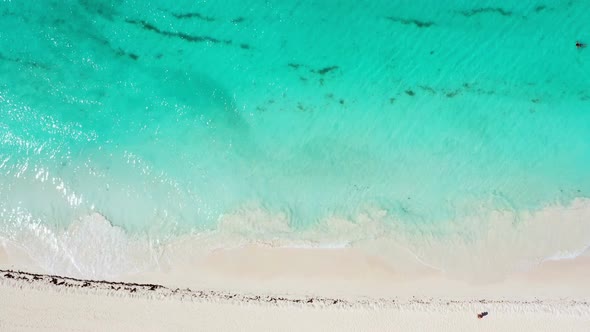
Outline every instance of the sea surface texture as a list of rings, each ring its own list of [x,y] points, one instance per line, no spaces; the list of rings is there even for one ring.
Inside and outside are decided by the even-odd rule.
[[[271,242],[275,245],[344,246],[390,240],[412,252],[421,262],[445,270],[452,269],[453,248],[465,251],[465,262],[478,257],[513,256],[513,251],[532,261],[575,256],[590,246],[590,74],[590,48],[576,48],[575,41],[590,43],[590,2],[570,0],[484,1],[315,1],[63,0],[17,1],[3,0],[0,4],[0,242],[20,247],[47,270],[94,276],[117,275],[146,245],[151,249],[185,235],[233,234],[232,239]]]

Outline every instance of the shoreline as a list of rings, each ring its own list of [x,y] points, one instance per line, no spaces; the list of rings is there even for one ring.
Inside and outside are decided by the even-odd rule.
[[[106,328],[116,331],[204,330],[209,331],[264,330],[313,331],[408,330],[467,331],[553,331],[557,330],[586,331],[590,323],[590,287],[584,279],[590,272],[590,257],[581,257],[573,260],[545,262],[530,271],[515,274],[498,283],[476,283],[452,279],[430,270],[410,275],[401,273],[375,258],[347,249],[291,249],[247,247],[212,251],[204,257],[184,265],[172,265],[165,270],[116,278],[124,281],[93,280],[5,269],[8,261],[0,262],[0,305],[7,310],[0,311],[0,328],[12,331],[57,331],[74,326],[85,331],[100,331]],[[480,320],[475,316],[484,310],[490,315]]]
[[[198,290],[199,294],[209,293],[214,298],[223,297],[229,294],[277,296],[289,296],[299,298],[313,297],[341,302],[355,302],[357,298],[368,299],[462,298],[491,299],[513,302],[523,298],[535,300],[542,299],[566,298],[590,301],[590,285],[585,284],[584,275],[590,275],[590,256],[586,253],[574,259],[544,261],[523,271],[510,273],[501,279],[485,280],[458,277],[425,267],[409,271],[405,266],[395,266],[377,256],[355,249],[305,249],[251,246],[221,249],[195,255],[189,260],[168,261],[164,266],[151,270],[109,278],[94,278],[70,276],[59,273],[49,273],[20,256],[10,257],[0,250],[0,283],[22,280],[30,284],[40,285],[52,278],[59,279],[70,288],[83,288],[76,285],[88,283],[97,289],[105,289],[104,285],[116,285],[128,287],[155,287],[162,290]]]
[[[312,294],[320,298],[348,299],[361,298],[429,298],[433,297],[448,298],[466,297],[477,298],[505,298],[506,294],[520,298],[545,298],[566,297],[590,300],[590,285],[585,284],[584,275],[590,275],[590,252],[586,252],[575,258],[542,261],[521,271],[514,271],[499,279],[479,279],[468,275],[460,276],[446,273],[415,262],[411,269],[407,264],[396,264],[377,255],[353,248],[327,249],[291,248],[249,245],[238,247],[212,250],[185,255],[180,258],[163,261],[161,265],[150,270],[124,274],[113,277],[97,277],[74,276],[62,273],[51,273],[38,266],[23,253],[0,249],[0,277],[3,281],[16,278],[4,277],[5,273],[23,276],[23,281],[35,277],[43,279],[51,277],[76,282],[87,282],[99,284],[142,285],[154,285],[163,289],[196,289],[224,294],[230,293],[275,295],[287,294],[304,297]],[[187,248],[179,247],[173,254]]]
[[[310,306],[316,308],[336,307],[342,309],[364,307],[419,311],[429,311],[434,307],[447,306],[449,311],[474,307],[493,308],[504,311],[514,306],[518,306],[519,311],[541,312],[557,306],[567,310],[559,312],[574,314],[578,313],[590,315],[590,299],[542,299],[538,298],[518,300],[497,298],[493,299],[477,298],[467,299],[459,297],[454,299],[450,298],[419,297],[413,296],[409,298],[400,297],[386,298],[359,297],[353,298],[334,298],[318,296],[301,296],[285,294],[281,295],[240,293],[207,289],[173,288],[158,284],[141,283],[117,281],[81,279],[55,275],[0,269],[0,287],[25,288],[43,291],[53,291],[58,293],[62,290],[79,291],[86,295],[101,295],[145,298],[154,300],[171,299],[186,301],[211,302],[223,302],[231,304],[247,304],[282,306]]]

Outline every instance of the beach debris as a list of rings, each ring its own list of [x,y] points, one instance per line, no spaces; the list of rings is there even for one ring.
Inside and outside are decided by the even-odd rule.
[[[382,307],[402,309],[407,308],[425,308],[425,306],[433,306],[437,308],[443,305],[455,307],[451,310],[475,306],[502,306],[511,305],[529,307],[535,310],[542,308],[549,310],[558,307],[576,312],[590,308],[590,301],[586,300],[563,299],[550,301],[532,300],[516,300],[512,301],[501,299],[444,299],[428,298],[413,296],[409,298],[340,298],[304,295],[257,294],[209,289],[171,288],[157,284],[127,282],[100,280],[83,279],[47,274],[39,274],[13,270],[6,270],[0,269],[0,285],[11,285],[21,288],[31,284],[35,289],[46,286],[52,288],[84,289],[84,292],[98,292],[107,295],[123,295],[128,294],[133,297],[162,298],[198,301],[225,301],[233,303],[249,303],[322,307],[354,308],[359,307]],[[488,315],[487,311],[476,314],[479,319]]]

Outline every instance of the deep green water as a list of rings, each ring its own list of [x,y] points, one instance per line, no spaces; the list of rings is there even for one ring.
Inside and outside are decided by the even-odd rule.
[[[216,228],[220,217],[255,205],[269,213],[285,213],[292,228],[305,230],[332,216],[350,218],[376,206],[412,232],[439,232],[444,235],[447,223],[470,223],[469,217],[497,211],[535,211],[551,205],[566,205],[576,198],[590,197],[590,49],[575,49],[576,39],[590,43],[590,1],[281,1],[219,1],[45,0],[41,1],[2,1],[0,7],[0,222],[5,238],[30,224],[61,228],[96,210],[113,224],[132,232],[180,233]]]

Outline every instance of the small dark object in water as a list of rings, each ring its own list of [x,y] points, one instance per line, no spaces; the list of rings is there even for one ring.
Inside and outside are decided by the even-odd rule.
[[[321,75],[324,75],[331,71],[335,70],[339,68],[338,66],[329,66],[331,67],[327,67],[314,71]]]
[[[576,48],[580,49],[581,48],[585,48],[587,45],[586,44],[579,41],[577,41],[576,44]]]
[[[488,315],[488,312],[484,312],[480,313],[477,315],[478,319],[482,319],[484,317]]]

